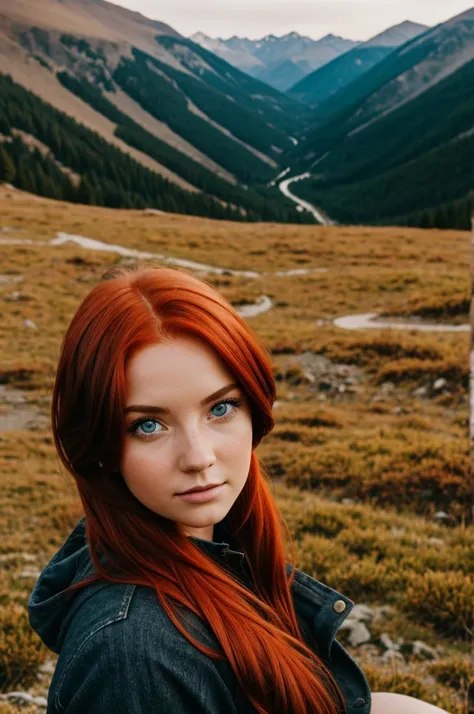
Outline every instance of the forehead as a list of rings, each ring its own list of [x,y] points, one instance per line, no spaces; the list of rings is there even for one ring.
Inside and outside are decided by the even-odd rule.
[[[156,394],[173,397],[179,392],[193,392],[205,396],[201,393],[210,387],[210,391],[217,389],[232,377],[232,373],[215,350],[202,339],[184,336],[175,339],[145,347],[132,356],[127,365],[125,374],[127,395],[140,391],[145,396]]]

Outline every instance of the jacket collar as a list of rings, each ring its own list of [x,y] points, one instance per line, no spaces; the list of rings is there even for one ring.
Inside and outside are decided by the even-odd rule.
[[[44,569],[33,589],[28,604],[31,624],[49,648],[55,650],[63,624],[75,593],[62,593],[68,586],[85,578],[95,572],[90,556],[85,527],[85,516],[77,524],[63,545]],[[295,569],[295,575],[291,588],[294,605],[299,620],[303,622],[310,636],[317,644],[320,653],[329,658],[336,632],[355,604],[349,598],[298,569]],[[214,526],[214,541],[191,537],[198,547],[223,566],[229,568],[242,576],[246,566],[246,557],[232,534],[223,521]],[[286,563],[287,577],[291,575],[291,565]]]
[[[299,569],[294,568],[295,575],[291,588],[294,603],[297,614],[307,625],[310,634],[316,639],[320,653],[328,658],[338,629],[354,607],[354,602],[348,597],[329,586],[317,580]],[[191,537],[198,547],[216,560],[224,562],[233,570],[239,572],[245,567],[246,557],[225,522],[221,521],[214,526],[214,541]],[[290,576],[292,569],[290,564],[286,563],[287,576]]]

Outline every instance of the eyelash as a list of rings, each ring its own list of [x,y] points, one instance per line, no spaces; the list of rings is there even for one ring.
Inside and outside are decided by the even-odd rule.
[[[143,417],[131,423],[127,430],[131,434],[143,440],[148,440],[151,438],[155,437],[158,432],[147,434],[138,434],[137,430],[140,425],[146,422],[154,421],[160,423],[155,417]],[[236,398],[228,398],[218,402],[211,407],[211,410],[217,406],[224,404],[230,404],[237,408],[241,406],[241,401]],[[228,414],[227,414],[222,417],[214,417],[220,421],[227,421],[235,414],[235,409]]]

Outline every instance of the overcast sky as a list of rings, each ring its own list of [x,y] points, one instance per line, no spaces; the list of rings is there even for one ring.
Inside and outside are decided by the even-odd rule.
[[[227,38],[233,35],[244,36],[254,39],[270,34],[280,36],[292,31],[318,39],[330,32],[354,40],[366,40],[390,26],[408,20],[433,26],[473,7],[474,1],[456,0],[111,0],[116,4],[131,9],[168,24],[186,37],[199,30],[213,37]]]

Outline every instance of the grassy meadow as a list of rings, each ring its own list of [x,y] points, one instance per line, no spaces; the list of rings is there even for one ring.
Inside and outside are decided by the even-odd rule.
[[[248,321],[272,351],[277,390],[274,430],[256,450],[268,470],[277,502],[287,520],[295,547],[296,565],[361,604],[389,606],[386,616],[368,624],[372,642],[352,648],[343,629],[339,636],[366,672],[373,691],[396,691],[424,699],[457,714],[467,714],[466,693],[472,662],[474,539],[468,433],[469,333],[379,329],[345,330],[332,324],[336,317],[370,312],[400,320],[460,325],[470,320],[469,238],[465,232],[411,229],[228,223],[175,215],[71,205],[4,189],[0,191],[0,298],[2,302],[0,392],[2,504],[0,519],[0,693],[24,690],[44,696],[55,656],[44,648],[27,624],[25,604],[38,574],[82,515],[72,479],[60,471],[48,423],[51,390],[62,336],[81,299],[121,257],[112,253],[92,251],[70,244],[55,247],[42,245],[62,231],[132,248],[234,269],[268,273],[257,278],[207,274],[202,276],[236,306],[269,296],[274,308]],[[380,637],[384,632],[400,643],[403,658],[382,659]],[[418,639],[436,650],[436,659],[414,655],[408,644]],[[328,271],[280,277],[271,273],[304,268]],[[20,712],[20,703],[0,700],[0,714]],[[2,240],[30,240],[31,245],[2,244]],[[28,714],[41,710],[32,704],[21,709]]]

